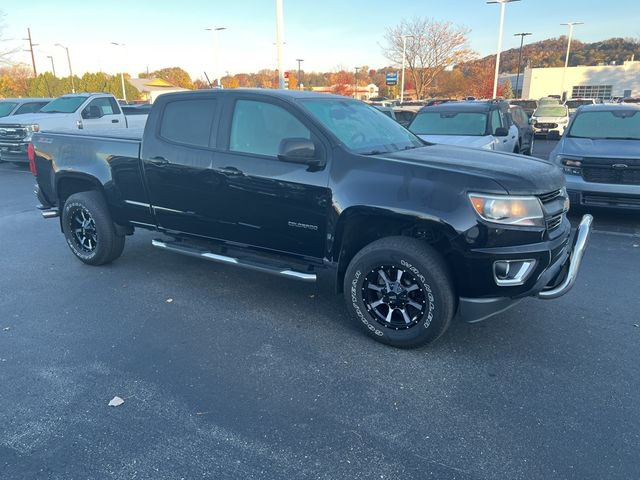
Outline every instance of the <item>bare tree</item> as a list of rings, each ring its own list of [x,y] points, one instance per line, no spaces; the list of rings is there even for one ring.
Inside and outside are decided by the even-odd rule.
[[[439,21],[428,18],[416,17],[410,20],[404,20],[394,27],[388,27],[384,36],[386,44],[383,48],[383,54],[392,62],[399,67],[402,63],[403,49],[403,36],[407,36],[405,61],[408,74],[415,86],[417,98],[422,98],[430,85],[434,82],[440,73],[450,66],[473,59],[477,55],[468,48],[467,35],[470,30],[463,27],[454,25],[448,21]]]
[[[3,34],[5,29],[4,21],[4,12],[0,11],[0,66],[12,65],[15,63],[11,60],[11,56],[18,52],[20,48],[6,48],[7,40],[3,38]]]

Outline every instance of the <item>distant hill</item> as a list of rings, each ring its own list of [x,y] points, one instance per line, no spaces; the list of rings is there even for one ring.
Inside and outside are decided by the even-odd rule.
[[[574,39],[572,42],[569,66],[587,65],[591,66],[603,63],[615,62],[621,64],[635,55],[635,60],[640,60],[640,41],[632,39],[612,38],[607,40],[591,43],[584,43]],[[567,36],[556,38],[548,39],[533,43],[527,44],[523,47],[523,65],[528,65],[533,68],[548,67],[559,67],[564,65],[567,42]],[[519,47],[501,52],[500,63],[502,72],[517,72]],[[483,64],[494,59],[496,55],[491,55],[475,61]]]

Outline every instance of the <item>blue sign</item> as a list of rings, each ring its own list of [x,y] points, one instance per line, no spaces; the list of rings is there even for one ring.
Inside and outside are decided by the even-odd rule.
[[[386,85],[392,86],[398,84],[398,72],[387,72],[386,75]]]

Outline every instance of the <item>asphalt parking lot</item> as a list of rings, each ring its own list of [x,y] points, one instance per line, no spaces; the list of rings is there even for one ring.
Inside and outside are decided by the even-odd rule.
[[[56,220],[43,220],[34,206],[33,178],[25,167],[0,164],[0,478],[7,479],[469,479],[640,479],[640,389],[639,350],[640,215],[595,210],[595,230],[576,287],[568,295],[555,301],[527,300],[505,314],[475,325],[455,322],[443,338],[427,349],[398,350],[372,342],[351,325],[342,302],[324,284],[310,285],[208,263],[152,249],[150,243],[158,234],[140,231],[127,239],[124,255],[111,265],[97,268],[81,264],[68,250]],[[543,157],[553,145],[539,140],[536,154]],[[116,409],[106,405],[116,394],[126,401]]]

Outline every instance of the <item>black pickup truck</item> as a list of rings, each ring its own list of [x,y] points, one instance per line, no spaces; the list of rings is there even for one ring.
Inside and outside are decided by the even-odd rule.
[[[545,161],[522,156],[426,143],[371,106],[343,97],[303,92],[259,90],[225,90],[167,94],[157,98],[143,132],[36,133],[29,149],[31,171],[37,176],[37,195],[44,218],[58,217],[70,250],[82,261],[95,266],[111,262],[122,254],[125,238],[137,228],[156,230],[166,236],[151,243],[157,248],[303,281],[315,281],[318,274],[330,275],[356,322],[376,340],[399,347],[417,346],[439,338],[456,314],[468,321],[478,321],[504,310],[525,297],[555,298],[567,292],[574,283],[588,239],[592,218],[586,214],[574,236],[566,214],[569,207],[562,171]]]

